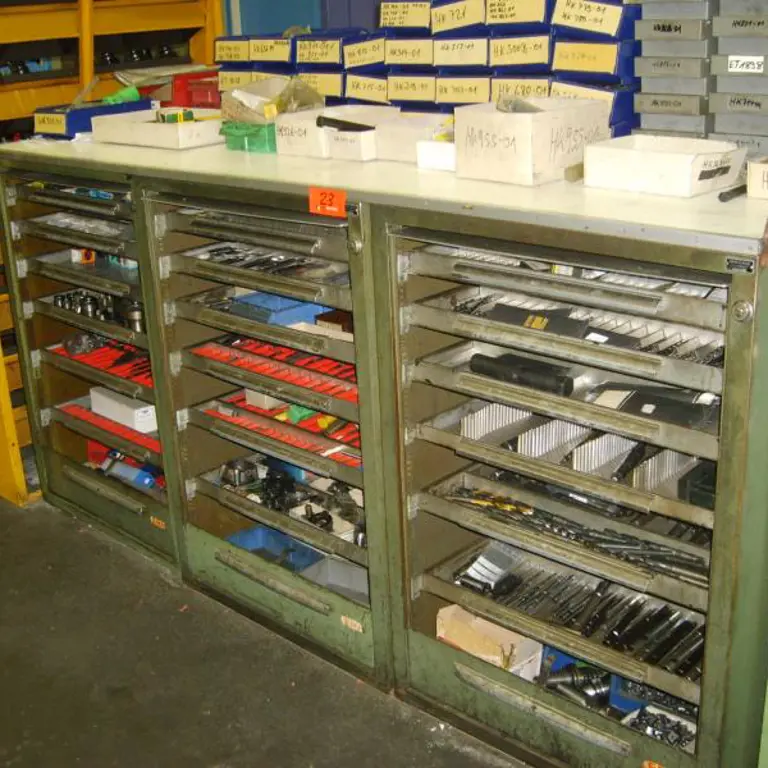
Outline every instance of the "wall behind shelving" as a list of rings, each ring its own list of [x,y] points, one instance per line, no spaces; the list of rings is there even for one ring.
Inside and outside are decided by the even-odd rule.
[[[279,32],[293,25],[306,25],[317,28],[322,26],[329,27],[357,26],[371,29],[375,28],[377,0],[278,0],[229,0],[228,20],[231,33],[254,34]]]

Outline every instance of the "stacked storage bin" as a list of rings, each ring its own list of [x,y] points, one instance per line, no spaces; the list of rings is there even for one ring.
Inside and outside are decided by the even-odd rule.
[[[627,135],[636,125],[633,98],[638,86],[634,71],[634,60],[638,49],[634,39],[635,24],[640,14],[639,6],[577,0],[557,0],[553,17],[553,78],[551,96],[606,99],[612,102],[610,125],[614,136]]]
[[[712,129],[712,119],[709,115],[708,100],[711,84],[709,59],[712,51],[711,20],[717,0],[697,0],[681,2],[658,2],[654,0],[643,0],[643,20],[637,23],[636,35],[642,46],[642,55],[636,62],[636,71],[641,79],[641,93],[636,96],[635,107],[640,116],[641,127],[643,131],[702,138],[708,136]]]
[[[289,75],[295,73],[295,41],[278,35],[253,37],[222,37],[215,40],[214,55],[216,63],[220,65],[219,78],[219,91],[228,91],[277,74]]]
[[[713,116],[715,134],[711,137],[733,141],[747,148],[750,154],[768,154],[768,68],[765,61],[768,56],[768,5],[757,0],[721,0],[719,14],[713,21],[713,33],[716,39],[717,53],[712,59],[712,72],[715,83],[714,92],[710,99],[710,110]]]

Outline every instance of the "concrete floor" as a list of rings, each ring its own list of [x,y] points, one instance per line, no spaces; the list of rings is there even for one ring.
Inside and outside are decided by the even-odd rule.
[[[0,766],[18,768],[118,767],[133,768],[345,768],[524,768],[473,739],[376,690],[200,594],[177,583],[168,571],[84,524],[41,504],[25,512],[0,506]]]

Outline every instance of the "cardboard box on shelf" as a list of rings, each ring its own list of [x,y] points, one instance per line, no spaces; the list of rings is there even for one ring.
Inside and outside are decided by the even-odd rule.
[[[584,166],[585,186],[679,197],[690,197],[730,187],[735,183],[743,167],[746,151],[731,143],[706,140],[647,135],[633,135],[594,144],[586,148]]]
[[[155,406],[131,398],[104,387],[94,387],[90,389],[91,409],[95,414],[102,416],[144,434],[152,433],[157,431],[157,423]]]
[[[383,122],[377,126],[378,159],[399,162],[405,162],[415,164],[417,160],[417,145],[419,141],[431,141],[441,129],[450,119],[448,115],[431,113],[404,113],[395,119]]]
[[[600,100],[531,97],[511,101],[509,111],[501,111],[494,103],[456,108],[455,113],[455,130],[457,154],[457,172],[460,177],[518,184],[531,186],[565,178],[567,169],[582,164],[585,145],[611,137],[609,123],[611,104]]]
[[[748,166],[747,180],[748,196],[753,198],[768,199],[768,156],[761,156],[749,161]]]
[[[457,605],[450,605],[439,610],[437,616],[437,638],[445,643],[510,672],[532,683],[540,673],[543,651],[543,644],[475,616]]]

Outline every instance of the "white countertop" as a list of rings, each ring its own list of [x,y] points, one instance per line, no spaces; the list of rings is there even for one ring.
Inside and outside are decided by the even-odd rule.
[[[675,244],[755,256],[762,252],[768,217],[768,201],[741,198],[721,204],[715,194],[685,199],[587,189],[580,183],[557,182],[536,187],[528,187],[459,179],[452,173],[421,171],[412,165],[386,162],[355,163],[228,151],[224,146],[177,151],[92,143],[36,139],[0,146],[0,164],[35,162],[80,168],[108,168],[139,176],[174,179],[303,194],[310,185],[347,190],[349,200],[464,214],[649,241]]]

